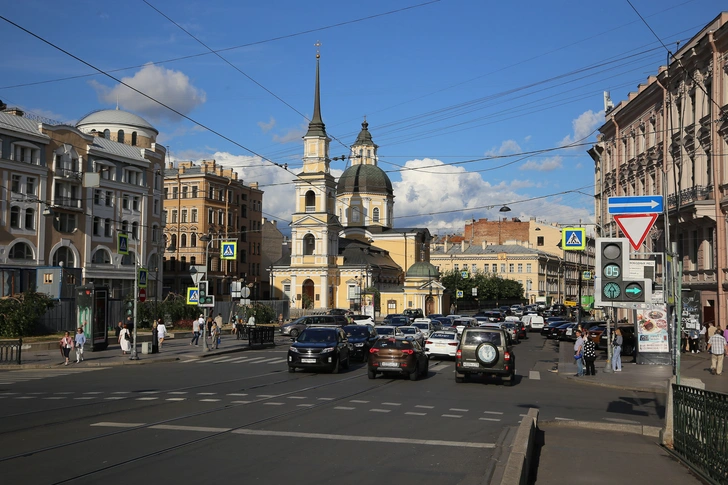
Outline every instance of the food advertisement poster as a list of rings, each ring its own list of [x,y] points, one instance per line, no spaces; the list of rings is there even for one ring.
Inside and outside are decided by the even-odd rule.
[[[638,352],[659,353],[665,353],[669,352],[668,330],[667,317],[667,310],[665,305],[651,305],[651,309],[639,310],[637,315],[638,331]]]

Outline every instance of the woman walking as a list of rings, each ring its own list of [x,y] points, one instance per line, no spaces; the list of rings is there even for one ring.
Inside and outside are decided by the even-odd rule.
[[[612,368],[614,372],[622,372],[621,351],[623,343],[623,338],[622,333],[620,329],[616,329],[615,334],[613,338],[613,349],[612,364]]]
[[[163,343],[165,339],[168,332],[167,331],[166,327],[162,318],[161,317],[158,321],[157,327],[158,337],[158,343],[159,351],[161,351]]]
[[[213,322],[211,330],[211,348],[216,349],[218,349],[219,345],[220,328],[218,326],[216,322]]]
[[[84,346],[86,342],[86,338],[82,328],[79,327],[75,336],[74,337],[74,343],[76,351],[76,364],[84,360],[83,357]]]
[[[127,352],[131,353],[131,348],[132,344],[131,339],[131,335],[127,325],[125,324],[120,333],[119,338],[119,343],[121,347],[123,355],[127,354]]]
[[[61,339],[60,343],[60,347],[62,352],[62,354],[65,359],[65,365],[67,366],[69,363],[69,358],[70,352],[74,345],[74,341],[70,335],[70,332],[66,331],[65,336]]]
[[[588,338],[584,340],[583,349],[583,354],[586,365],[586,376],[593,376],[596,374],[595,367],[596,354],[595,349],[595,344],[592,340]]]

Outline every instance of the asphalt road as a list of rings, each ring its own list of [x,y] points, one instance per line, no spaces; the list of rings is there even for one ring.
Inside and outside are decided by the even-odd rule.
[[[206,483],[234,479],[265,483],[367,483],[375,477],[388,483],[479,483],[490,473],[508,428],[516,425],[530,407],[540,408],[540,420],[570,419],[660,426],[664,403],[660,395],[587,386],[568,381],[549,372],[557,356],[554,344],[535,334],[515,348],[518,379],[514,387],[503,386],[495,379],[455,383],[453,361],[431,360],[429,377],[413,383],[404,378],[367,380],[365,365],[357,364],[337,375],[300,372],[289,374],[285,363],[286,347],[227,355],[207,360],[183,360],[175,363],[80,370],[72,367],[44,370],[0,371],[0,475],[6,483],[42,484],[57,483],[128,483],[129,479],[146,482]]]

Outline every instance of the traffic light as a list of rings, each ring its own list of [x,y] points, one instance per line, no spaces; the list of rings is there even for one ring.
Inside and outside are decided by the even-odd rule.
[[[651,303],[652,281],[645,279],[634,279],[629,277],[630,266],[629,249],[629,240],[625,238],[597,238],[595,294],[595,306],[626,306],[619,304],[630,303]]]
[[[198,284],[199,298],[198,305],[210,305],[214,306],[214,296],[209,294],[209,281],[200,281]]]
[[[134,302],[133,300],[128,300],[125,305],[126,307],[126,315],[130,317],[133,316],[133,312]]]

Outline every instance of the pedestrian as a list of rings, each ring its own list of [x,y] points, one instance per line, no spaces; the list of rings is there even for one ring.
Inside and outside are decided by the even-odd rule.
[[[84,346],[86,342],[86,337],[84,333],[83,328],[79,327],[75,336],[74,337],[74,344],[76,352],[76,364],[84,360],[83,357]]]
[[[123,328],[123,322],[121,321],[119,321],[117,326],[115,330],[115,334],[117,338],[117,340],[120,335],[121,331]]]
[[[193,345],[198,346],[199,344],[199,339],[201,331],[204,327],[204,315],[200,314],[199,318],[193,321],[193,336],[191,341],[189,345]]]
[[[152,354],[155,354],[159,352],[158,336],[159,334],[158,329],[158,325],[157,321],[154,321],[152,325],[152,342],[151,340],[152,347]]]
[[[591,375],[592,376],[596,375],[595,367],[596,353],[596,347],[594,341],[588,338],[585,338],[583,346],[583,356],[586,366],[586,374],[587,376]]]
[[[707,341],[707,328],[705,324],[701,324],[699,334],[698,350],[703,351],[707,350],[706,349]]]
[[[281,312],[278,317],[278,323],[279,327],[282,327],[284,323],[284,320],[283,315]]]
[[[699,353],[700,351],[698,348],[699,330],[695,328],[691,328],[689,331],[689,347],[691,353]]]
[[[213,322],[214,324],[212,317],[207,317],[207,320],[205,326],[205,344],[209,349],[208,341],[211,337],[211,333]]]
[[[251,314],[251,315],[248,320],[247,325],[250,329],[250,327],[255,327],[256,323],[256,320],[254,314]]]
[[[162,346],[168,332],[162,318],[161,317],[158,321],[157,327],[158,335],[158,342],[159,350],[161,353]]]
[[[716,375],[721,375],[723,370],[723,365],[724,357],[728,352],[728,343],[723,335],[725,331],[718,329],[708,343],[708,350],[711,354],[711,374]]]
[[[122,329],[118,340],[122,350],[123,355],[127,353],[127,352],[131,352],[132,342],[131,335],[129,330],[128,325],[125,324]]]
[[[583,352],[584,339],[582,338],[582,334],[580,330],[576,330],[576,335],[577,339],[574,345],[574,356],[577,366],[577,372],[576,376],[580,377],[584,375]]]
[[[613,339],[613,343],[612,368],[614,372],[622,372],[621,351],[623,343],[623,338],[622,333],[620,329],[616,329]]]
[[[70,352],[74,345],[74,341],[70,335],[70,332],[66,331],[65,336],[61,339],[59,343],[61,350],[62,355],[65,359],[65,365],[67,366],[69,363],[69,358]]]
[[[231,319],[231,335],[235,335],[237,332],[236,318],[234,315]]]
[[[219,345],[219,341],[220,329],[217,324],[214,320],[211,329],[211,348],[216,349],[217,349]]]
[[[222,331],[223,325],[223,319],[221,313],[219,313],[214,319],[214,323],[216,323],[219,331]]]

